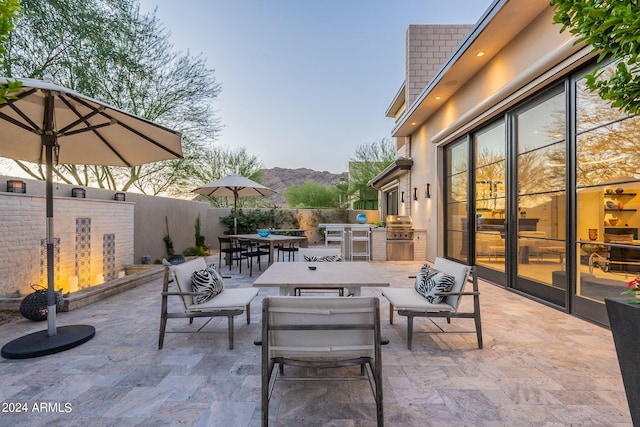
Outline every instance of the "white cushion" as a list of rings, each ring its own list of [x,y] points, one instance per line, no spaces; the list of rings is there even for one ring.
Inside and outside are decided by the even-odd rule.
[[[401,310],[430,311],[454,311],[454,309],[451,305],[444,303],[433,304],[428,302],[424,297],[413,288],[386,288],[381,289],[382,293],[396,309]]]
[[[215,297],[201,304],[191,304],[188,308],[189,311],[208,311],[212,309],[240,309],[244,310],[249,303],[257,296],[259,289],[257,288],[235,288],[231,289],[227,288]]]

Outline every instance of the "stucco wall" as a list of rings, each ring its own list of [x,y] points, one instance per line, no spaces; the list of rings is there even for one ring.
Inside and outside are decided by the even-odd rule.
[[[420,195],[417,202],[412,200],[400,206],[400,210],[412,215],[415,228],[427,229],[427,236],[440,236],[444,225],[441,167],[444,163],[442,152],[435,143],[450,142],[457,131],[461,134],[472,126],[476,126],[514,105],[529,94],[557,78],[558,74],[549,71],[555,67],[565,74],[585,60],[582,46],[573,44],[573,37],[567,32],[560,34],[558,26],[552,24],[553,11],[549,6],[503,48],[491,61],[468,81],[438,110],[408,138],[409,142],[399,151],[398,155],[411,157],[414,163],[410,173],[400,178],[399,189],[407,194],[416,186]],[[444,251],[444,241],[440,238],[427,238],[426,259],[432,260]],[[429,200],[422,196],[422,189],[426,183],[430,183],[432,196]],[[575,61],[572,56],[580,56]]]

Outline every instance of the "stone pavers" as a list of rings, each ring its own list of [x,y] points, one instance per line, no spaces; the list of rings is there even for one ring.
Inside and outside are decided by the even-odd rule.
[[[157,350],[161,281],[155,280],[119,295],[58,316],[58,325],[87,323],[96,327],[96,338],[70,351],[41,358],[22,360],[0,360],[0,426],[90,425],[95,426],[183,425],[210,426],[260,426],[260,349],[252,344],[260,332],[261,298],[278,293],[276,289],[263,289],[252,305],[252,325],[246,325],[244,315],[236,319],[236,349],[228,350],[225,318],[215,318],[198,334],[167,334],[163,350]],[[499,426],[579,425],[630,426],[631,421],[610,331],[486,283],[480,283],[485,349],[478,350],[474,334],[421,333],[436,330],[426,319],[417,319],[412,352],[406,349],[406,318],[397,316],[394,326],[388,323],[388,304],[377,289],[362,291],[381,297],[383,332],[391,341],[383,350],[384,404],[386,426],[494,425]],[[368,426],[375,425],[375,405],[367,382],[280,382],[276,385],[271,404],[272,426]],[[407,275],[417,272],[419,262],[372,262],[370,266],[389,278],[393,286],[413,286]],[[45,323],[22,320],[0,327],[0,344],[46,327]],[[168,330],[193,330],[205,321],[197,318],[191,327],[186,319],[169,319]],[[254,277],[238,276],[226,280],[226,287],[249,286],[257,276],[254,270]],[[454,319],[448,327],[472,331],[472,320]]]

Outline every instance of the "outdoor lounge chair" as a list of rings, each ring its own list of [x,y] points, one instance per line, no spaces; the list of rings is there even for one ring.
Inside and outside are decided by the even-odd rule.
[[[382,341],[380,327],[379,300],[374,297],[358,297],[348,298],[332,297],[322,298],[282,296],[278,297],[267,297],[263,300],[262,319],[262,338],[255,343],[262,346],[262,426],[268,426],[269,416],[269,401],[276,379],[291,380],[339,380],[368,379],[376,402],[377,426],[383,426],[383,408],[381,348]],[[341,368],[360,365],[360,375],[347,377],[303,377],[287,376],[284,371],[285,365],[303,368]]]
[[[433,268],[454,277],[454,282],[450,291],[437,293],[446,296],[440,303],[432,304],[414,288],[387,288],[381,289],[382,294],[390,301],[390,324],[393,324],[394,309],[402,316],[407,316],[407,346],[411,351],[412,345],[413,323],[414,317],[438,317],[447,319],[447,323],[451,323],[451,318],[473,318],[475,322],[475,331],[477,336],[478,348],[483,349],[480,313],[479,294],[476,275],[473,267],[442,258],[436,258]],[[466,295],[474,297],[473,312],[459,312],[461,297]],[[473,292],[465,292],[464,288],[471,274],[472,278]],[[441,331],[446,332],[438,325],[432,321]]]
[[[260,290],[256,288],[226,288],[216,296],[200,304],[195,304],[193,298],[200,294],[192,291],[191,278],[193,272],[208,268],[204,258],[197,258],[182,264],[171,266],[165,266],[165,272],[163,284],[159,338],[158,348],[162,350],[167,319],[172,318],[189,318],[189,322],[193,324],[193,318],[198,317],[212,317],[226,316],[228,321],[229,348],[234,349],[234,317],[246,312],[247,324],[250,324],[250,303]],[[182,301],[184,310],[179,312],[168,312],[168,296],[179,296]],[[169,291],[168,288],[171,277],[178,288],[178,291]],[[208,322],[194,332],[199,332]]]

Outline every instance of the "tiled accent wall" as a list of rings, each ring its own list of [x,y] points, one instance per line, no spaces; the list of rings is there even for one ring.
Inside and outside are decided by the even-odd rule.
[[[112,280],[116,278],[115,260],[115,234],[104,234],[103,237],[103,273],[105,281]]]
[[[104,266],[103,251],[94,243],[102,241],[105,234],[113,235],[113,269],[116,273],[124,269],[124,265],[134,263],[134,212],[135,204],[118,202],[107,200],[79,199],[68,197],[54,197],[54,235],[55,241],[54,276],[56,289],[68,290],[71,277],[77,276],[79,287],[98,284],[97,280],[103,276],[107,278],[108,272],[103,270]],[[32,284],[46,284],[46,243],[42,243],[46,236],[46,221],[45,198],[39,195],[6,193],[0,191],[0,220],[2,236],[0,240],[0,298],[15,296],[18,290],[22,296],[30,292]],[[81,227],[83,233],[88,233],[84,242],[76,241],[78,229],[76,219],[90,219],[90,231],[85,223]],[[77,250],[83,251],[78,260],[78,276],[76,272],[76,256]],[[91,241],[94,241],[93,250],[89,250]]]
[[[80,288],[85,288],[91,286],[91,218],[76,218],[75,247],[75,274],[78,278],[78,284]]]
[[[406,44],[406,105],[410,106],[432,79],[447,59],[469,32],[472,27],[471,25],[411,25],[407,31]]]

